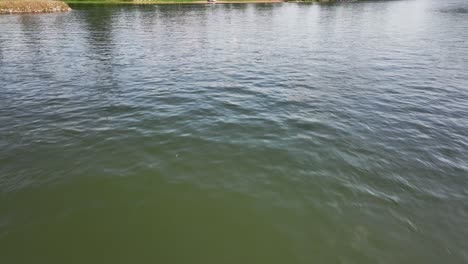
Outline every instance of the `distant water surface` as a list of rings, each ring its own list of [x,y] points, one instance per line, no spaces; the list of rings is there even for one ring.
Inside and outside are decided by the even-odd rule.
[[[344,3],[331,5],[299,4],[92,6],[74,6],[74,11],[62,14],[0,16],[0,263],[169,263],[232,264],[389,263],[468,263],[468,2],[463,0],[415,0]]]

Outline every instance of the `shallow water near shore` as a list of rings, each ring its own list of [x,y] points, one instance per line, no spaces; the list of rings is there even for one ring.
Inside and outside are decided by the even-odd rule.
[[[468,2],[459,0],[437,1],[435,0],[346,3],[330,5],[298,4],[94,6],[72,5],[73,11],[61,14],[0,16],[0,263],[420,263],[468,263],[468,15]]]

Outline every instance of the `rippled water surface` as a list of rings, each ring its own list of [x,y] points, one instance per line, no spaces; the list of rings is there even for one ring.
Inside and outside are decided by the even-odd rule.
[[[70,14],[10,15],[0,16],[0,263],[253,263],[468,263],[468,2],[461,0],[415,0],[403,1],[345,3],[333,5],[297,4],[142,6],[75,6]]]

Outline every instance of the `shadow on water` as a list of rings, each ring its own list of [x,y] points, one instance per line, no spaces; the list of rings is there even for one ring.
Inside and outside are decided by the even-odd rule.
[[[88,7],[93,9],[87,9],[86,12],[81,12],[81,20],[86,29],[88,33],[88,43],[94,54],[102,56],[103,58],[110,57],[111,49],[107,48],[113,46],[113,40],[112,36],[113,32],[113,16],[116,11],[105,6],[99,5],[94,6]]]
[[[20,16],[18,20],[20,24],[22,35],[24,38],[24,42],[26,43],[26,47],[38,57],[40,54],[43,47],[41,41],[40,42],[42,32],[46,29],[41,25],[41,18],[37,16],[27,15],[25,16]]]
[[[80,14],[79,19],[80,23],[85,31],[83,38],[86,44],[86,55],[87,59],[85,67],[89,67],[93,70],[88,70],[88,80],[94,80],[89,84],[93,87],[99,87],[100,91],[118,87],[118,84],[114,77],[114,69],[113,65],[114,51],[116,44],[114,40],[114,26],[116,22],[114,19],[115,14],[120,12],[118,6],[116,7],[110,8],[104,5],[90,5],[75,9]]]
[[[442,9],[439,11],[445,13],[462,14],[468,14],[468,8],[447,8],[446,9]]]

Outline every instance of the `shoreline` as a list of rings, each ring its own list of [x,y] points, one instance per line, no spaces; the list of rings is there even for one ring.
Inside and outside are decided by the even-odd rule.
[[[72,11],[68,4],[62,1],[48,0],[0,0],[0,14],[29,14],[48,13],[65,12]]]
[[[103,2],[89,2],[91,1],[85,2],[67,2],[68,4],[73,5],[174,5],[197,4],[208,4],[206,5],[215,4],[249,4],[272,3],[286,3],[289,1],[277,0],[259,0],[245,1],[239,0],[241,1],[219,1],[215,2],[201,1],[154,1],[132,2],[109,2],[111,3]]]
[[[67,12],[72,10],[69,5],[175,5],[198,4],[205,4],[209,5],[214,4],[268,4],[291,3],[324,3],[343,2],[343,0],[309,0],[303,1],[291,0],[293,1],[285,0],[220,0],[216,2],[211,2],[200,0],[145,0],[141,1],[135,0],[99,0],[95,1],[91,0],[83,0],[85,1],[75,0],[64,1],[58,0],[0,0],[0,15],[5,14],[35,14],[44,13]],[[346,2],[356,1],[355,0],[351,0]]]
[[[110,1],[103,0],[97,1],[89,0],[91,1],[83,0],[85,1],[75,0],[68,1],[64,1],[68,4],[75,5],[81,5],[79,4],[88,5],[126,5],[160,5],[171,4],[175,5],[182,4],[250,4],[287,3],[324,3],[343,2],[343,0],[339,1],[335,0],[309,0],[303,1],[291,0],[219,0],[215,2],[202,1],[198,0],[187,0],[173,1],[169,0],[167,1],[163,0],[135,1],[121,1],[108,0]],[[357,1],[355,0],[351,0],[346,2]]]

